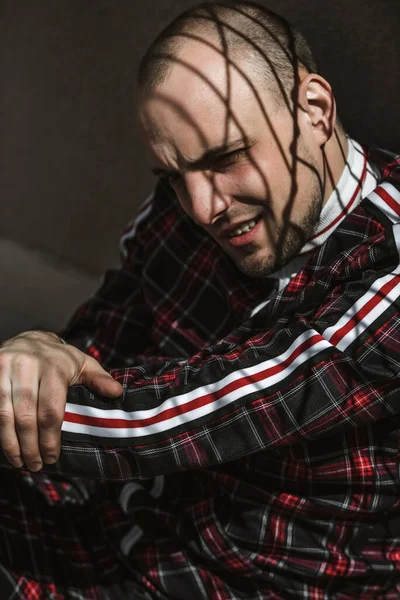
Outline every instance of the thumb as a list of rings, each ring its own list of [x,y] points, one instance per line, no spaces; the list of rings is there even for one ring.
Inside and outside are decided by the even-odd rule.
[[[123,386],[112,377],[108,372],[104,370],[98,362],[93,359],[93,362],[91,361],[86,365],[77,382],[86,386],[104,396],[111,397],[118,397],[122,395],[123,391]]]

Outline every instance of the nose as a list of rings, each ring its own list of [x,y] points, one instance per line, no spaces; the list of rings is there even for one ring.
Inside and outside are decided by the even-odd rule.
[[[190,172],[185,174],[184,178],[185,182],[185,188],[183,194],[180,198],[183,209],[192,217],[195,222],[201,226],[207,226],[211,225],[228,209],[231,204],[231,199],[229,194],[225,194],[221,183],[215,175],[203,172]]]

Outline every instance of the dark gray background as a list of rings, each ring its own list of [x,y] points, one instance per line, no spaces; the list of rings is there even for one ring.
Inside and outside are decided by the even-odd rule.
[[[152,181],[135,127],[132,107],[135,72],[142,53],[157,32],[180,11],[194,3],[181,0],[146,1],[120,0],[0,0],[1,19],[0,44],[2,93],[0,99],[1,152],[0,167],[2,193],[0,235],[2,293],[0,299],[0,309],[5,316],[0,326],[0,338],[37,323],[49,328],[59,326],[76,303],[94,288],[98,274],[117,261],[117,243],[121,230],[151,189]],[[271,0],[264,3],[298,25],[312,45],[323,75],[330,81],[335,91],[341,117],[349,133],[361,141],[378,144],[400,151],[399,69],[400,57],[400,0],[338,0],[330,2],[318,0]]]

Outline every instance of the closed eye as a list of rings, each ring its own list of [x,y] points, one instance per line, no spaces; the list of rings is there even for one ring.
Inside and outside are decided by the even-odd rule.
[[[241,158],[246,155],[248,155],[249,148],[241,148],[223,155],[217,158],[215,162],[215,167],[217,171],[220,167],[224,168],[227,167],[237,162]]]
[[[212,171],[221,172],[233,165],[245,156],[249,156],[249,151],[253,144],[249,145],[251,146],[241,147],[229,152],[217,154],[212,154],[199,161],[196,161],[188,167],[187,171]],[[163,181],[171,184],[179,182],[183,175],[177,171],[165,171],[161,169],[153,169],[153,173]]]

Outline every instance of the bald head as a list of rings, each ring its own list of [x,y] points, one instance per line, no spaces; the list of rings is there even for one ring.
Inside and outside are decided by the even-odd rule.
[[[185,12],[166,28],[152,44],[142,61],[139,72],[139,92],[138,114],[153,171],[174,193],[182,209],[218,243],[244,272],[252,276],[263,276],[275,270],[295,256],[311,236],[323,205],[343,171],[346,140],[335,134],[336,107],[330,84],[317,73],[313,57],[304,39],[282,19],[259,5],[243,2],[201,4]]]
[[[138,75],[139,90],[147,92],[163,83],[175,65],[184,63],[186,50],[191,45],[218,48],[226,63],[245,73],[250,71],[252,76],[263,82],[277,102],[288,106],[292,104],[294,91],[296,87],[298,70],[317,72],[315,61],[310,48],[302,35],[283,18],[262,6],[255,3],[238,1],[239,2],[207,2],[191,8],[180,15],[161,32],[148,49],[141,62]]]

